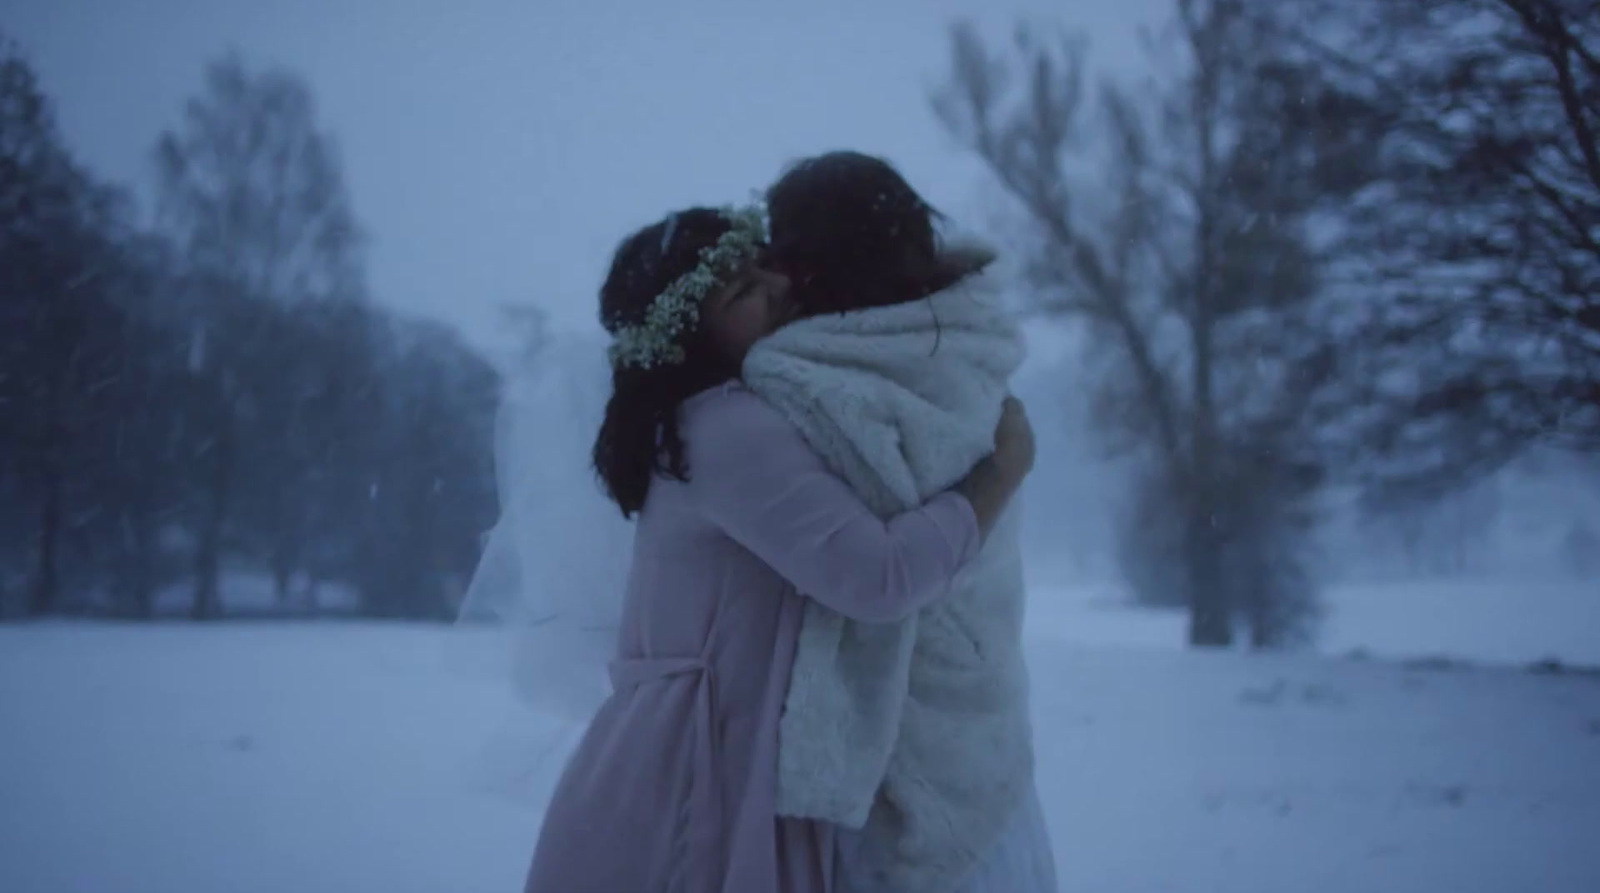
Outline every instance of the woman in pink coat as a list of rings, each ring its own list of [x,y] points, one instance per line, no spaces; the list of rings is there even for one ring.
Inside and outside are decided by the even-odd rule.
[[[806,597],[863,621],[898,619],[943,596],[952,577],[972,555],[1033,464],[1032,433],[1018,403],[1009,404],[996,433],[997,449],[955,487],[914,510],[886,520],[872,514],[845,483],[829,472],[786,419],[737,382],[738,370],[749,345],[793,317],[786,278],[760,266],[764,235],[758,214],[693,208],[640,231],[620,244],[599,297],[602,322],[612,335],[613,392],[594,449],[594,465],[613,501],[637,526],[609,697],[591,721],[550,802],[526,884],[527,893],[807,893],[831,889],[834,838],[829,825],[775,815],[776,734]]]

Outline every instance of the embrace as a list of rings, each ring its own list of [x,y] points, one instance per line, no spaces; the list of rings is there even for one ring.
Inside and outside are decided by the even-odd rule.
[[[566,766],[546,814],[525,887],[531,893],[1045,893],[1056,889],[1054,860],[1035,785],[1027,674],[1021,644],[1024,591],[1014,497],[1035,461],[1031,427],[1008,385],[1025,352],[1019,329],[998,298],[989,250],[941,241],[935,212],[883,159],[839,151],[797,163],[766,191],[764,209],[687,208],[623,239],[599,293],[599,318],[611,336],[611,392],[593,448],[593,465],[612,502],[635,526],[608,696]]]

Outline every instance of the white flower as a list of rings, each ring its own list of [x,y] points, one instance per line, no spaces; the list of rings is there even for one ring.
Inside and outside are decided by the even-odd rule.
[[[685,358],[680,336],[698,326],[700,305],[717,286],[719,276],[738,269],[756,256],[766,236],[764,210],[759,204],[742,208],[724,208],[719,212],[730,221],[731,227],[714,245],[701,251],[697,266],[676,280],[650,303],[640,324],[619,328],[609,349],[609,356],[614,366],[650,369],[658,365],[682,363]]]

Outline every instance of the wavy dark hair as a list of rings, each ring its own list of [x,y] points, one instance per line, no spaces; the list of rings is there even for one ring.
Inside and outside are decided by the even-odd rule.
[[[653,477],[659,474],[687,481],[688,469],[678,427],[678,409],[688,397],[738,375],[739,366],[715,348],[700,326],[679,337],[686,356],[683,363],[658,365],[650,369],[613,367],[613,387],[592,452],[593,466],[611,498],[627,518],[632,518],[644,505]],[[713,208],[691,208],[637,231],[619,244],[598,298],[601,323],[612,335],[625,326],[640,323],[654,298],[699,263],[701,250],[712,247],[731,227],[730,221]]]
[[[924,200],[887,160],[855,151],[834,151],[805,159],[791,166],[766,192],[771,236],[771,264],[789,276],[795,290],[791,293],[805,315],[833,313],[918,300],[942,290],[986,266],[991,258],[968,252],[945,252],[935,226],[944,216]]]

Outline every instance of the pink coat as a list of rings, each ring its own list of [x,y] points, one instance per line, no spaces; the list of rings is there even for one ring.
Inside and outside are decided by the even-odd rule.
[[[899,619],[940,597],[980,544],[976,519],[967,500],[949,493],[886,522],[871,513],[844,482],[828,471],[785,418],[741,385],[729,382],[686,401],[680,415],[690,482],[656,479],[638,521],[616,659],[611,667],[613,693],[599,710],[566,768],[547,812],[526,885],[528,893],[812,893],[830,890],[834,841],[830,825],[775,815],[777,732],[806,597],[815,597],[842,614],[866,621]]]

